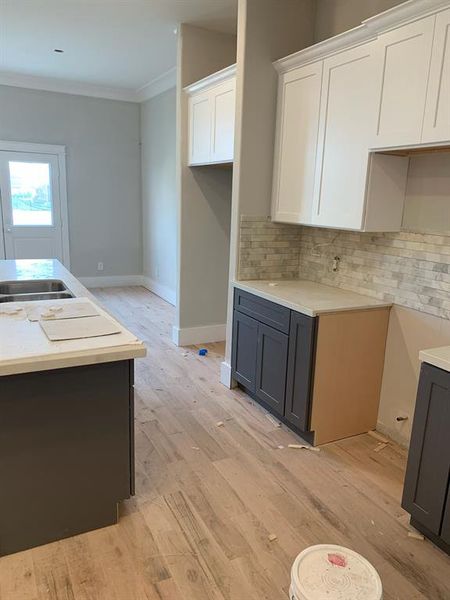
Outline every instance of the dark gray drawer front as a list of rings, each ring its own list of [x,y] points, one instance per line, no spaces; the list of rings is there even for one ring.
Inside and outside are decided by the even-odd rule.
[[[266,300],[257,296],[236,288],[234,298],[234,308],[238,311],[254,318],[259,321],[285,333],[289,333],[290,321],[290,309]]]

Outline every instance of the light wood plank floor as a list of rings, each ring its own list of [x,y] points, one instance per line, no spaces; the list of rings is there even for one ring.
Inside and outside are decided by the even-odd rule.
[[[296,435],[271,423],[263,410],[239,391],[229,391],[217,381],[224,345],[211,344],[207,358],[198,357],[197,348],[178,349],[169,341],[174,309],[142,288],[98,290],[97,295],[117,317],[148,344],[148,357],[136,362],[136,440],[137,496],[123,504],[118,525],[0,559],[0,600],[274,600],[287,599],[290,567],[296,555],[305,547],[319,543],[335,543],[350,547],[367,557],[380,572],[387,600],[450,600],[450,559],[428,542],[408,538],[408,518],[400,506],[406,452],[393,443],[378,453],[373,452],[378,442],[367,434],[322,447],[321,452],[287,449],[287,444],[298,442]],[[270,543],[271,534],[278,538]]]

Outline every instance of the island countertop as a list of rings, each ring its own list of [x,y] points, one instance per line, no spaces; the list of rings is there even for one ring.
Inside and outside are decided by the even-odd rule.
[[[99,314],[105,316],[120,328],[120,333],[113,335],[72,340],[56,341],[49,341],[38,321],[32,322],[25,317],[4,314],[0,316],[0,376],[70,367],[132,359],[145,356],[146,352],[144,344],[108,313],[94,297],[58,260],[0,260],[0,282],[39,279],[57,279],[62,281],[76,298],[86,298],[94,304]],[[21,306],[37,305],[37,302],[13,302],[0,304],[0,309],[8,311]]]
[[[278,281],[259,280],[233,282],[234,287],[238,288],[311,317],[317,316],[321,314],[351,310],[359,310],[390,307],[393,303],[382,301],[353,292],[305,280],[282,280]]]

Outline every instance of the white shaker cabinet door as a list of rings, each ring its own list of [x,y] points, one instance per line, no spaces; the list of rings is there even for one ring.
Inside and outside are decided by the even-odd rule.
[[[325,60],[323,70],[323,90],[321,107],[314,205],[313,223],[320,226],[361,230],[363,226],[366,182],[368,165],[370,139],[373,127],[376,104],[375,97],[374,70],[375,70],[374,43],[368,43],[338,54]]]
[[[435,21],[437,17],[434,15],[414,22],[381,35],[377,41],[378,67],[377,87],[378,101],[376,124],[376,131],[372,146],[378,148],[393,146],[416,145],[421,143],[422,129],[423,125]]]
[[[426,143],[444,142],[450,140],[450,9],[437,14],[435,33],[428,90],[422,141]]]
[[[211,102],[213,103],[212,109],[213,113],[212,138],[211,144],[212,148],[212,162],[233,162],[234,153],[235,106],[236,100],[236,79],[232,78],[213,89]]]
[[[211,159],[211,135],[212,127],[211,94],[208,90],[207,92],[193,96],[189,100],[189,153],[188,164],[191,165],[210,163]]]
[[[276,144],[275,149],[272,212],[273,221],[311,224],[319,121],[323,61],[314,64],[301,67],[280,76],[278,98]]]

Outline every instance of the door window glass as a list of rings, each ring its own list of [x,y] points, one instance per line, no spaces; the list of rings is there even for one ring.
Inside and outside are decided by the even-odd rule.
[[[53,225],[53,216],[51,190],[50,167],[48,163],[41,163],[9,161],[9,168],[11,191],[12,218],[14,226],[49,226]]]

